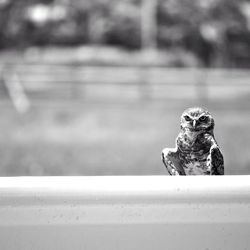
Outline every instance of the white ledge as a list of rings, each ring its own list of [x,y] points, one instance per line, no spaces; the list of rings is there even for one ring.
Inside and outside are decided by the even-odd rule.
[[[151,223],[216,223],[220,222],[229,223],[250,223],[249,213],[250,205],[250,176],[184,176],[180,177],[166,176],[146,176],[142,177],[128,176],[114,176],[112,177],[32,177],[0,178],[0,225],[59,224],[115,224],[140,223],[144,224]]]
[[[94,250],[142,250],[165,249],[205,250],[210,249],[245,250],[250,248],[250,176],[154,176],[134,177],[130,176],[122,177],[115,176],[113,177],[34,177],[0,178],[0,249],[9,250],[54,250],[58,249],[63,250],[81,249]]]

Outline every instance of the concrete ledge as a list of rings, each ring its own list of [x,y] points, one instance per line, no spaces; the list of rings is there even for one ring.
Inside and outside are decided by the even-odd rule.
[[[178,249],[228,249],[248,249],[250,242],[250,176],[185,176],[181,177],[165,176],[115,176],[107,177],[0,177],[0,249],[80,249],[81,245],[86,249]]]

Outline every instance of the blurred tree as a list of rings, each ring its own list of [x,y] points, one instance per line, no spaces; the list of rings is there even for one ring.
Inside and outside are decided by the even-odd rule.
[[[0,0],[0,49],[9,48],[25,48],[29,46],[65,45],[102,44],[120,46],[131,49],[138,49],[142,47],[157,47],[172,50],[180,48],[191,51],[200,61],[203,66],[218,65],[250,65],[250,9],[250,0],[244,0],[157,0],[153,1],[149,0],[59,0]]]
[[[120,0],[118,1],[114,1],[110,8],[110,14],[108,22],[108,27],[106,35],[106,43],[114,45],[118,45],[123,46],[127,48],[141,48],[141,37],[140,16],[141,4],[137,1]]]
[[[8,24],[9,17],[11,8],[11,2],[6,0],[7,1],[1,0],[0,3],[0,49],[1,49],[5,48],[8,42],[7,43],[8,38],[6,32],[6,28]]]

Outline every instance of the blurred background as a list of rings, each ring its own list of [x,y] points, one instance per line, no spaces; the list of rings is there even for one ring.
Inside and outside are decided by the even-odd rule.
[[[243,0],[57,0],[0,0],[0,176],[39,175],[167,175],[160,156],[163,147],[174,147],[179,128],[180,115],[187,107],[200,105],[210,110],[216,121],[215,135],[224,155],[226,174],[250,174],[250,34],[250,1]]]

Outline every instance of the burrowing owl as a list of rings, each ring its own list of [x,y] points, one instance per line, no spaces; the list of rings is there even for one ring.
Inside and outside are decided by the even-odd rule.
[[[181,117],[181,130],[176,140],[176,148],[165,148],[162,152],[162,160],[170,175],[224,175],[224,163],[223,156],[214,137],[214,120],[211,114],[206,110],[199,107],[191,108],[184,111]]]

